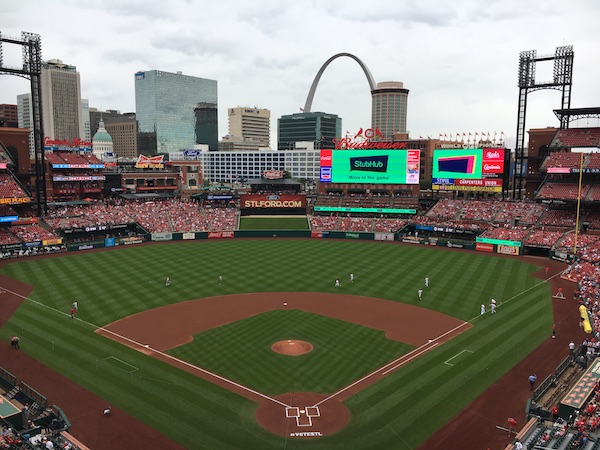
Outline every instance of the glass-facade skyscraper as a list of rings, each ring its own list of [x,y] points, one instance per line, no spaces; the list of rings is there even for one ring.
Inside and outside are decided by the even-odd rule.
[[[197,136],[196,130],[206,130],[198,122],[198,109],[207,104],[217,104],[217,81],[208,79],[156,70],[139,72],[135,74],[135,89],[136,115],[138,123],[138,148],[140,153],[148,155],[159,153],[177,152],[186,149],[191,149],[197,143],[211,144],[210,140],[218,142],[218,133],[216,129],[214,138],[207,139],[206,136]]]
[[[315,145],[315,149],[333,149],[335,146],[333,139],[341,137],[341,130],[342,122],[341,118],[336,115],[322,112],[304,112],[288,115],[283,115],[278,120],[278,150],[291,150],[295,148],[296,142],[313,142]]]

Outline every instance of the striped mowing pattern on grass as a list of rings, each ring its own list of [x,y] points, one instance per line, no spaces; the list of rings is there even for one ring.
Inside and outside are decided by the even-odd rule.
[[[331,393],[373,371],[410,350],[411,346],[387,339],[381,331],[299,310],[274,310],[197,334],[192,342],[173,349],[167,353],[268,395],[275,396],[288,392],[306,392]],[[289,339],[305,340],[314,345],[313,351],[304,355],[292,357],[275,353],[271,349],[272,343]],[[255,367],[251,372],[247,367]],[[361,360],[360,364],[353,363]]]
[[[270,449],[310,447],[322,449],[357,448],[414,448],[451,418],[550,335],[552,319],[550,286],[528,275],[537,268],[516,259],[384,243],[325,240],[227,240],[121,248],[102,252],[72,254],[57,258],[13,261],[3,266],[1,273],[36,286],[29,298],[0,332],[0,338],[7,340],[13,332],[21,336],[22,350],[88,389],[173,438],[187,448]],[[347,400],[352,421],[338,434],[309,442],[290,440],[267,433],[254,420],[255,403],[94,333],[95,328],[135,313],[158,306],[208,296],[261,291],[320,291],[375,297],[424,306],[473,323],[474,327]],[[499,303],[497,315],[479,316],[479,307],[493,296]],[[364,368],[362,358],[340,366],[340,378]],[[103,360],[111,356],[140,369],[132,373]],[[261,358],[246,367],[245,378],[262,369]],[[465,349],[473,352],[450,366],[443,363]],[[79,301],[78,319],[72,320],[68,314],[72,301]],[[227,366],[229,355],[223,351],[220,365]],[[424,289],[423,300],[418,301],[417,289]],[[171,287],[164,288],[165,277],[171,278]],[[430,278],[430,288],[424,288],[424,277]],[[333,287],[337,277],[343,282],[340,288]],[[349,283],[349,273],[355,274],[355,283]],[[220,274],[225,279],[221,286],[217,280]],[[316,336],[303,339],[317,342]],[[178,325],[166,322],[165,328]],[[306,326],[316,326],[310,319]],[[334,383],[337,373],[327,383]]]

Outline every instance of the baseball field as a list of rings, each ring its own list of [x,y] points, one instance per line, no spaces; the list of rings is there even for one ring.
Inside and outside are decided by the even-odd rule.
[[[539,268],[514,258],[389,243],[324,240],[272,240],[229,240],[148,245],[6,263],[0,273],[35,287],[33,291],[0,332],[2,340],[18,333],[25,352],[119,408],[147,423],[187,448],[324,448],[414,449],[547,338],[552,327],[550,285],[529,275]],[[260,411],[261,403],[294,406],[294,397],[312,396],[320,402],[337,401],[347,413],[340,429],[322,436],[282,433],[264,425],[270,415]],[[313,349],[298,356],[272,351],[275,342],[308,342]],[[369,304],[376,311],[387,311],[381,326],[371,326]],[[437,326],[440,315],[461,325]],[[489,314],[490,298],[497,299],[497,314]],[[356,392],[347,389],[363,379],[369,381]],[[72,320],[70,308],[76,299],[79,309]],[[343,315],[350,310],[360,311],[357,318]],[[294,415],[280,418],[282,423],[294,422]],[[322,408],[324,413],[336,415],[335,409]],[[486,314],[480,315],[481,305],[486,304]]]

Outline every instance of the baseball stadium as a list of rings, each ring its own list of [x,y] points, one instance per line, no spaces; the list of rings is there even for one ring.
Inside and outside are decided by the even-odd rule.
[[[58,449],[437,449],[600,448],[599,340],[600,208],[600,127],[568,128],[571,118],[599,117],[599,108],[556,110],[562,127],[529,131],[528,147],[518,141],[514,154],[488,135],[475,142],[404,138],[379,143],[376,130],[367,129],[360,139],[339,139],[336,148],[320,151],[318,182],[310,186],[273,168],[247,183],[217,182],[184,194],[181,182],[190,175],[184,161],[147,157],[108,177],[101,161],[83,147],[54,146],[40,150],[37,170],[20,177],[20,151],[28,152],[27,131],[0,131],[0,410],[3,448],[37,449],[49,441]]]

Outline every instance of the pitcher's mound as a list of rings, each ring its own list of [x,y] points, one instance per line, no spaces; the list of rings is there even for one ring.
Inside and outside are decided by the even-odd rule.
[[[271,348],[274,352],[285,355],[294,356],[302,355],[308,353],[313,350],[313,345],[305,341],[299,340],[283,340],[273,344]]]

